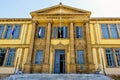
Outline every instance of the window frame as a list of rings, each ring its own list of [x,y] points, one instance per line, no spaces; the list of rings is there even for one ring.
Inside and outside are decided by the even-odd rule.
[[[76,52],[76,61],[77,65],[85,65],[86,63],[86,57],[85,59],[86,54],[84,54],[86,53],[84,49],[77,49]],[[84,55],[84,63],[82,63],[78,64],[78,55],[77,57],[78,53],[77,52],[79,51],[83,51],[84,53],[83,53]]]
[[[5,67],[14,67],[15,65],[15,63],[17,52],[18,49],[16,48],[8,48],[7,50],[7,54],[6,58],[5,63]],[[15,49],[14,58],[12,62],[11,61],[11,66],[8,66],[6,63],[7,63],[7,59],[9,54],[9,50],[11,49]]]
[[[78,39],[83,39],[84,37],[84,30],[83,26],[79,25],[81,26],[75,26],[74,31],[75,31],[74,35],[75,33],[75,38]],[[78,27],[82,29],[82,37],[81,38],[77,38],[77,33],[76,28]]]
[[[12,32],[17,25],[19,25],[20,26],[20,30],[18,38],[13,38],[12,33],[11,35],[11,39],[20,39],[21,33],[21,32],[23,28],[22,24],[14,24],[12,28]],[[15,32],[14,31],[14,33],[15,33]],[[24,32],[23,31],[23,33],[24,33]]]
[[[100,23],[100,28],[101,32],[100,30],[101,34],[101,38],[104,39],[120,39],[120,31],[118,27],[119,24],[117,23]],[[104,38],[103,35],[102,28],[102,24],[107,24],[108,26],[107,25],[108,30],[109,38]],[[115,24],[116,26],[115,25],[117,32],[118,38],[113,38],[112,35],[110,26],[111,24]]]
[[[115,52],[116,64],[119,68],[120,66],[120,48],[115,48],[115,50],[114,48]],[[119,50],[119,61],[118,63],[118,59],[117,55],[116,50]]]
[[[42,65],[43,64],[44,54],[44,50],[42,49],[37,49],[35,50],[34,63],[36,65]],[[40,64],[41,63],[36,63],[36,55],[37,51],[42,51],[43,52],[42,55],[42,63]]]
[[[2,38],[0,38],[1,39],[20,39],[22,28],[23,30],[23,24],[19,23],[21,24],[1,24],[0,25],[4,25],[4,29],[2,34]],[[13,30],[15,27],[15,25],[20,25],[20,29],[19,36],[18,38],[13,38],[12,35]],[[12,31],[9,38],[5,38],[6,33],[7,29],[7,26],[10,25],[11,25],[12,29]]]
[[[112,68],[112,67],[116,67],[116,65],[114,53],[113,48],[105,48],[105,50],[106,62],[107,67]],[[106,49],[109,49],[113,51],[108,54],[112,55],[111,54],[113,55],[114,66],[108,65],[108,61],[107,56]],[[112,63],[112,62],[111,61],[111,63]]]
[[[4,34],[4,39],[11,39],[13,28],[13,24],[8,24],[7,23],[6,28]],[[11,31],[9,37],[10,38],[6,38],[6,35],[8,35],[8,32],[6,32],[8,28],[9,31],[8,26],[10,25],[11,29]]]
[[[0,26],[4,27],[3,28],[3,31],[1,33],[1,38],[0,39],[4,38],[3,37],[4,31],[5,29],[5,25],[4,24],[0,24]]]
[[[52,39],[68,39],[69,38],[69,27],[67,25],[66,26],[62,25],[62,26],[53,26],[51,30],[51,34],[52,34],[52,36],[51,37]],[[64,33],[63,33],[63,38],[58,38],[58,28],[61,28],[61,27],[64,28],[64,27],[67,27],[67,37],[66,38],[64,38]],[[56,28],[56,38],[53,37],[53,30],[54,30],[54,28]],[[64,31],[63,32],[64,32]]]
[[[47,27],[45,26],[38,25],[37,28],[36,35],[37,39],[45,39],[46,37],[47,31]],[[38,32],[40,27],[43,28],[44,26],[45,30],[44,37],[42,38],[37,37],[39,36],[39,32]]]
[[[106,68],[119,68],[120,66],[118,64],[117,58],[115,50],[118,49],[120,50],[120,48],[104,48],[104,51],[105,55],[104,53],[105,59],[105,64],[106,62],[105,66],[106,64]],[[115,64],[115,66],[108,66],[107,58],[106,53],[106,49],[112,49],[113,53],[114,60]]]
[[[75,25],[73,29],[74,29],[74,38],[80,40],[84,39],[85,36],[83,35],[85,35],[84,30],[85,29],[83,24],[81,24],[77,25],[79,24]],[[82,38],[77,38],[76,35],[77,37],[76,31],[76,27],[81,27],[82,29]]]
[[[15,66],[15,63],[17,52],[18,49],[16,48],[0,48],[1,49],[6,49],[5,57],[4,58],[2,66],[0,66],[1,67],[11,67]],[[10,66],[6,65],[8,56],[9,54],[9,49],[15,49],[14,59],[13,60],[11,64],[13,65]]]
[[[1,49],[5,49],[6,51],[5,50],[5,54],[4,58],[3,63],[0,67],[4,66],[5,64],[7,53],[7,48],[0,48]]]

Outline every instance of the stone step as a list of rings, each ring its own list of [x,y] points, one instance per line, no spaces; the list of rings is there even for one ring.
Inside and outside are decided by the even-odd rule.
[[[0,79],[3,80],[114,80],[104,75],[100,74],[20,74],[18,75],[9,75],[11,76],[4,79]]]

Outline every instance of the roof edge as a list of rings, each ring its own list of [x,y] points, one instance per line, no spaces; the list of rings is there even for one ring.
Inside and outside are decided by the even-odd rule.
[[[92,17],[91,16],[90,21],[102,21],[109,20],[107,21],[114,20],[120,20],[120,17]]]
[[[0,21],[31,21],[33,19],[31,18],[0,18]]]
[[[48,10],[52,8],[58,7],[62,6],[60,7],[65,7],[73,9],[79,11],[81,11],[91,14],[91,11],[89,11],[82,9],[77,8],[72,6],[64,5],[61,3],[59,3],[59,4],[48,7],[38,10],[32,11],[31,10],[30,15],[31,15],[35,13],[42,12],[46,10]]]

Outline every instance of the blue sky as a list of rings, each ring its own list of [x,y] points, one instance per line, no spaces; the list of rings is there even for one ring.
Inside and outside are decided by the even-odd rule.
[[[38,10],[41,9],[52,6],[59,4],[59,2],[61,2],[65,5],[71,6],[73,7],[80,8],[82,9],[91,11],[92,13],[91,17],[120,17],[120,0],[1,0],[0,3],[1,3],[0,6],[0,18],[29,18],[31,17],[29,13],[32,11]]]

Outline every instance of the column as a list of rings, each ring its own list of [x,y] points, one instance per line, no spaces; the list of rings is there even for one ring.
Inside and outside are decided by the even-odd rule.
[[[70,22],[70,73],[76,73],[76,66],[75,61],[75,57],[74,44],[74,26],[73,22]]]
[[[49,65],[50,55],[49,57],[50,53],[50,45],[51,31],[51,22],[48,22],[48,25],[46,31],[47,29],[46,34],[47,34],[46,37],[46,45],[44,58],[42,70],[43,73],[48,73],[49,71]]]
[[[24,72],[27,73],[31,73],[31,71],[32,65],[31,67],[32,60],[33,46],[34,45],[35,33],[36,29],[37,21],[33,21],[33,25],[31,35],[30,44],[28,54],[26,63],[24,68]]]
[[[85,24],[85,28],[86,32],[85,30],[86,34],[86,42],[87,46],[86,47],[86,51],[88,59],[87,61],[88,63],[87,62],[90,73],[91,71],[92,73],[95,69],[95,65],[93,60],[93,56],[91,44],[91,38],[90,31],[89,22],[86,22]]]

